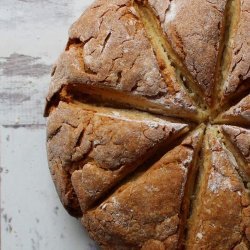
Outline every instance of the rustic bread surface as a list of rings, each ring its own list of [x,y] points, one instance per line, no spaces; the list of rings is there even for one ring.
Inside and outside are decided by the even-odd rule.
[[[68,212],[81,220],[91,236],[102,249],[140,249],[147,250],[180,249],[229,250],[250,249],[250,197],[249,193],[250,173],[250,47],[250,0],[209,1],[203,0],[96,0],[70,28],[67,46],[54,66],[45,113],[48,117],[47,132],[47,145],[49,168],[61,201]]]

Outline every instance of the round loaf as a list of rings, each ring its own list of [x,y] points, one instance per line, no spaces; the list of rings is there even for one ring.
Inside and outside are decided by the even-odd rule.
[[[118,249],[168,250],[174,249],[235,250],[250,249],[250,76],[250,0],[96,0],[70,28],[68,44],[54,66],[45,111],[47,118],[47,148],[50,171],[60,198],[66,210],[73,216],[80,218],[90,235],[102,249]]]

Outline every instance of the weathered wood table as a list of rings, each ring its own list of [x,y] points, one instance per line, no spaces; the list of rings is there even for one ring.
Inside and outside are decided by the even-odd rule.
[[[45,126],[46,120],[42,117],[45,97],[50,79],[50,68],[66,44],[67,38],[67,32],[70,25],[93,0],[63,0],[59,1],[53,0],[0,0],[0,179],[0,204],[1,208],[0,227],[0,250],[7,250],[79,250],[97,249],[94,243],[90,240],[78,221],[67,214],[61,205],[51,180],[47,164],[45,142]]]

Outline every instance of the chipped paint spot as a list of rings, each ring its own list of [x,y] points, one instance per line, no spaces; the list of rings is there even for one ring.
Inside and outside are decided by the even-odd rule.
[[[14,53],[7,57],[0,57],[0,68],[2,71],[2,75],[10,77],[11,76],[21,76],[28,77],[26,76],[35,77],[40,77],[44,75],[46,75],[50,73],[51,65],[47,65],[38,61],[42,60],[41,59],[40,57],[34,57],[26,55],[18,54],[19,53]]]
[[[59,207],[57,205],[54,209],[54,212],[57,216],[59,209]]]
[[[16,124],[12,125],[1,125],[5,128],[14,128],[12,129],[26,128],[31,130],[32,129],[36,130],[37,129],[43,129],[47,126],[44,124],[27,124],[29,125],[25,124]]]
[[[4,220],[4,222],[6,225],[5,230],[7,231],[5,232],[12,233],[13,229],[11,222],[12,222],[12,217],[7,217],[9,216],[5,213],[6,214],[2,214],[4,215],[2,216]]]
[[[9,102],[7,103],[11,102],[13,104],[17,104],[27,101],[28,101],[32,98],[30,96],[20,93],[3,92],[0,92],[0,102],[2,103]]]

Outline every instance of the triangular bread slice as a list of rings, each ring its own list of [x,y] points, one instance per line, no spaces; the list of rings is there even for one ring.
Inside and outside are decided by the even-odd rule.
[[[249,249],[250,231],[250,206],[249,192],[245,188],[243,183],[237,171],[238,167],[234,156],[225,146],[218,133],[218,129],[214,127],[209,127],[205,137],[204,163],[201,167],[199,182],[195,200],[193,204],[193,209],[191,217],[188,224],[188,232],[186,249],[214,249],[218,250],[231,249]],[[244,246],[246,248],[239,248]]]
[[[250,94],[249,94],[238,103],[234,106],[229,109],[225,112],[221,114],[216,118],[215,122],[224,123],[226,123],[238,125],[243,125],[250,126]]]
[[[225,136],[230,142],[230,145],[228,145],[231,149],[231,151],[235,153],[237,156],[238,160],[242,160],[242,164],[241,165],[247,175],[249,180],[250,180],[250,130],[239,127],[226,125],[224,125],[220,127]]]
[[[165,147],[178,137],[189,130],[188,124],[172,122],[142,112],[128,111],[110,108],[103,108],[91,105],[83,104],[68,104],[61,102],[58,107],[51,114],[48,120],[48,140],[47,145],[49,162],[52,174],[54,177],[58,192],[65,207],[70,211],[72,202],[68,199],[72,197],[76,198],[76,192],[83,212],[84,211],[129,173],[150,157],[161,147]],[[73,184],[74,190],[72,189],[71,179]]]
[[[88,9],[84,13],[72,26],[69,33],[70,39],[66,50],[59,59],[55,67],[49,92],[47,99],[48,102],[47,109],[48,114],[50,106],[53,105],[60,92],[64,88],[70,93],[79,92],[91,94],[110,102],[123,104],[158,113],[188,118],[193,120],[202,119],[204,112],[196,107],[196,105],[187,92],[182,84],[179,84],[177,77],[173,72],[168,71],[164,62],[156,57],[153,49],[142,24],[130,0],[122,1],[98,1]]]
[[[224,13],[227,0],[216,1],[194,0],[178,0],[172,1],[150,0],[137,0],[139,5],[144,4],[149,11],[145,9],[142,11],[147,12],[146,18],[151,19],[150,16],[154,15],[159,20],[155,20],[160,24],[151,28],[154,29],[158,26],[160,27],[165,35],[165,47],[173,63],[183,72],[186,79],[188,78],[187,85],[190,86],[206,100],[208,104],[211,104],[213,91],[216,79],[216,71],[220,50],[219,45],[223,35],[223,25]],[[155,23],[151,21],[152,27]]]
[[[123,245],[122,249],[162,249],[175,249],[183,243],[181,239],[185,222],[185,217],[188,212],[189,196],[191,192],[197,168],[197,160],[202,141],[204,129],[202,126],[185,139],[181,144],[167,153],[158,161],[145,172],[125,183],[103,202],[97,207],[87,212],[83,217],[83,223],[88,230],[92,238],[100,244],[104,249],[121,249],[118,247]]]

